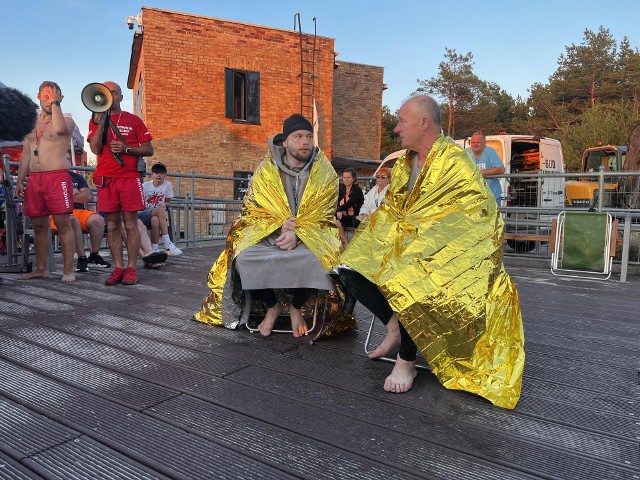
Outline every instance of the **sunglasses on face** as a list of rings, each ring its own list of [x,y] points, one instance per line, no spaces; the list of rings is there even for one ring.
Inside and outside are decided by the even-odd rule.
[[[378,175],[377,174],[376,179],[386,179],[389,177],[385,175]]]

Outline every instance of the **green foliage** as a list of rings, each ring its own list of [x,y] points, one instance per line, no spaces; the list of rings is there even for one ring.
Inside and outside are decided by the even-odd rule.
[[[562,141],[567,170],[579,170],[582,153],[586,148],[594,146],[600,141],[606,144],[625,145],[632,125],[640,116],[640,52],[637,47],[632,47],[626,37],[618,44],[608,29],[602,26],[596,32],[586,29],[581,43],[568,45],[558,59],[558,68],[550,77],[548,83],[536,83],[531,86],[529,99],[515,99],[497,85],[477,78],[473,70],[473,56],[471,52],[461,56],[453,49],[445,48],[445,60],[439,64],[437,75],[427,80],[418,80],[417,92],[430,94],[441,102],[442,120],[448,135],[463,138],[478,130],[491,134],[505,132],[548,136]],[[393,141],[398,138],[392,132],[396,120],[386,106],[383,115],[383,147],[387,153],[397,149]],[[394,125],[385,128],[385,120]],[[505,65],[506,70],[515,66]]]
[[[519,126],[523,129],[558,138],[568,138],[571,132],[583,122],[585,113],[600,105],[606,105],[625,100],[637,101],[640,96],[640,54],[637,49],[632,49],[626,37],[620,44],[619,48],[608,30],[601,26],[597,33],[585,29],[583,42],[579,45],[571,44],[558,59],[558,68],[545,85],[537,83],[532,86],[528,102],[529,114]],[[608,134],[603,130],[602,135]]]
[[[401,141],[399,136],[393,131],[398,121],[397,113],[392,113],[388,106],[382,106],[381,149],[381,158],[383,158],[387,155],[400,149],[401,149]]]
[[[625,100],[603,104],[597,104],[582,115],[579,123],[566,131],[559,139],[562,143],[566,167],[567,171],[580,171],[582,154],[586,148],[595,147],[600,142],[605,145],[625,145],[633,124],[636,120],[633,102]]]
[[[583,41],[580,45],[572,44],[566,48],[566,54],[561,54],[558,60],[559,69],[550,77],[550,87],[555,98],[562,101],[572,113],[581,114],[587,108],[594,107],[597,102],[615,99],[616,92],[615,88],[620,71],[617,67],[617,48],[616,43],[609,31],[601,26],[597,34],[586,28]]]
[[[465,55],[458,54],[455,50],[445,48],[445,60],[439,64],[437,76],[427,80],[417,80],[420,86],[416,91],[429,94],[444,101],[441,105],[443,126],[447,125],[447,135],[457,138],[462,138],[470,135],[476,131],[481,130],[487,134],[495,133],[508,130],[515,115],[515,101],[510,95],[496,84],[480,80],[473,72],[473,56],[470,52]]]
[[[439,64],[437,76],[427,80],[418,80],[419,86],[417,92],[430,94],[445,101],[447,106],[443,110],[443,125],[447,123],[447,135],[454,136],[456,127],[455,119],[457,110],[463,112],[470,109],[476,102],[482,83],[473,72],[473,56],[470,51],[465,55],[459,55],[455,49],[445,48],[445,60]]]

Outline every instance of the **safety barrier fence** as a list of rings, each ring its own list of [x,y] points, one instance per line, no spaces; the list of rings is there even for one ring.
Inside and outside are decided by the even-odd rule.
[[[500,207],[505,223],[505,255],[550,257],[549,244],[552,221],[563,210],[587,211],[592,210],[610,212],[618,221],[618,243],[614,260],[625,272],[628,265],[640,265],[640,210],[637,206],[640,172],[609,172],[602,171],[593,173],[550,173],[501,175],[494,178],[503,178],[504,189]],[[231,177],[197,174],[194,170],[187,173],[177,171],[168,173],[168,179],[173,183],[175,196],[171,201],[171,236],[178,246],[193,247],[207,242],[224,240],[233,222],[241,212],[243,196],[247,189],[250,177]],[[359,179],[365,190],[375,185],[375,180],[369,176]],[[73,167],[85,174],[89,180],[94,169],[90,167]],[[18,166],[7,158],[6,163],[12,167]],[[15,199],[19,209],[21,200]]]

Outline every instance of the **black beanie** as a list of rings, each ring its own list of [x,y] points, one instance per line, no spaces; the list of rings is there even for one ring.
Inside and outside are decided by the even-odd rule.
[[[313,129],[311,124],[306,118],[299,114],[293,114],[288,118],[284,121],[283,125],[282,140],[286,139],[290,134],[296,131],[302,130],[306,131],[313,132]]]

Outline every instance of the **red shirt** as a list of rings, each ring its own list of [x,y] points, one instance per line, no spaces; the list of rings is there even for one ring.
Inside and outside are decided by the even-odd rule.
[[[120,166],[113,155],[108,146],[113,140],[120,140],[110,127],[105,126],[108,130],[107,143],[103,148],[102,153],[97,156],[97,164],[94,176],[129,178],[140,176],[136,169],[137,163],[137,156],[121,153],[119,154],[124,163],[124,166]],[[141,145],[146,142],[151,141],[152,137],[147,128],[141,119],[135,115],[124,111],[119,114],[113,114],[110,116],[112,121],[126,141],[127,146],[132,147],[136,147]],[[93,137],[98,127],[90,120],[89,125],[88,141]]]

